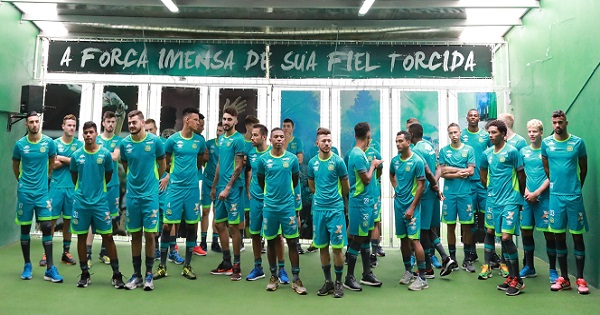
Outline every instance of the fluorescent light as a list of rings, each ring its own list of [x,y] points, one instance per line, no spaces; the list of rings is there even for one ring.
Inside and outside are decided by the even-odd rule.
[[[42,30],[44,35],[54,37],[63,37],[68,35],[68,31],[64,24],[59,22],[36,21],[33,22]]]
[[[173,13],[178,13],[179,11],[178,7],[175,4],[172,0],[161,0],[164,5]]]
[[[359,16],[363,16],[369,11],[375,0],[364,0],[364,1],[360,9],[358,14]]]

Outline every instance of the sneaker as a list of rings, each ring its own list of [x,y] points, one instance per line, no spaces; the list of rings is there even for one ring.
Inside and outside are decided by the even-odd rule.
[[[139,287],[143,286],[143,281],[142,277],[139,277],[134,274],[132,276],[125,285],[125,288],[128,290],[133,290]]]
[[[298,242],[297,247],[298,254],[304,254],[304,250],[302,248],[301,244],[299,243]]]
[[[207,252],[207,243],[205,242],[201,242],[199,245],[204,252]]]
[[[421,277],[416,277],[416,278],[408,287],[409,290],[414,291],[419,291],[425,289],[426,289],[429,287],[427,282],[428,281],[420,278]]]
[[[380,257],[385,257],[386,253],[385,252],[380,245],[379,247],[378,245],[377,255]]]
[[[276,276],[272,275],[269,280],[269,282],[267,285],[266,290],[269,291],[273,291],[277,290],[277,289],[279,285],[279,280]]]
[[[400,284],[407,285],[414,281],[415,279],[415,278],[412,272],[408,271],[406,271],[399,282]]]
[[[496,270],[494,269],[499,269],[501,264],[501,260],[499,256],[495,253],[494,252],[491,260],[490,263],[490,268]]]
[[[518,275],[522,278],[532,278],[537,277],[537,272],[536,274],[535,268],[530,268],[529,266],[525,265],[521,270]]]
[[[576,284],[578,287],[578,293],[584,295],[590,294],[589,293],[589,289],[587,285],[587,282],[582,278],[580,278],[576,280]]]
[[[312,242],[311,245],[307,248],[306,252],[309,253],[317,252],[319,249],[313,246]]]
[[[429,269],[431,270],[425,270],[424,277],[427,279],[434,279],[435,277],[435,273],[433,269]]]
[[[88,269],[91,269],[92,267],[92,258],[90,253],[87,257],[87,261]]]
[[[360,283],[366,285],[376,287],[380,287],[382,286],[382,282],[376,278],[372,271],[365,275],[364,274],[360,282]]]
[[[501,284],[497,286],[498,291],[499,290],[506,291],[510,285],[511,281],[512,281],[512,277],[508,276],[505,281]]]
[[[167,266],[161,265],[159,263],[159,265],[156,272],[153,274],[153,278],[156,280],[169,276],[168,275],[166,267]]]
[[[440,276],[443,277],[447,276],[448,275],[453,271],[453,266],[457,263],[449,257],[446,257],[442,262],[442,264],[440,272]]]
[[[63,277],[59,274],[57,269],[56,266],[52,266],[51,268],[46,270],[44,276],[44,280],[53,282],[54,283],[62,283],[63,281]]]
[[[370,267],[373,268],[377,267],[378,263],[377,259],[377,255],[373,253],[373,254],[370,255]]]
[[[475,252],[471,252],[470,259],[468,260],[471,260],[472,262],[476,262],[480,261],[478,259],[478,254]]]
[[[351,276],[347,276],[343,284],[344,287],[352,291],[362,291],[362,287],[357,283],[356,279],[352,274]]]
[[[154,258],[155,261],[157,261],[161,259],[161,253],[159,249],[155,249]]]
[[[45,266],[47,265],[47,261],[46,254],[44,253],[40,261],[39,262],[39,266]]]
[[[119,273],[114,273],[111,280],[111,284],[117,289],[121,289],[125,288],[125,284],[123,280],[123,276],[122,273],[118,272]]]
[[[303,285],[302,281],[299,279],[298,279],[293,282],[291,287],[297,294],[301,295],[305,295],[307,294],[307,290],[306,289]]]
[[[232,268],[231,280],[234,281],[239,281],[242,279],[241,268],[239,263],[235,263]]]
[[[82,272],[82,273],[79,280],[76,284],[77,287],[84,288],[88,286],[91,282],[90,276],[89,272]]]
[[[25,263],[21,277],[21,279],[25,280],[29,280],[32,279],[32,264],[30,263]]]
[[[326,280],[322,287],[317,291],[317,295],[320,296],[325,296],[333,293],[334,291],[334,285],[331,281],[327,280]]]
[[[151,274],[147,274],[144,281],[143,286],[144,291],[150,291],[154,290],[153,277],[153,275]]]
[[[509,276],[509,270],[507,265],[503,263],[500,263],[499,274],[500,275],[505,278]]]
[[[558,273],[556,269],[550,269],[549,272],[549,279],[551,284],[554,284],[557,280],[559,277]]]
[[[562,277],[559,277],[554,284],[552,284],[550,288],[552,292],[553,291],[570,290],[571,288],[570,282],[569,280]]]
[[[280,268],[279,271],[279,280],[281,284],[289,284],[290,282],[288,275],[284,268]]]
[[[341,282],[342,281],[336,281],[334,284],[333,298],[341,298],[344,296],[344,292],[343,285]]]
[[[215,269],[211,270],[211,274],[216,275],[225,275],[229,276],[232,275],[232,267],[230,262],[228,262],[222,261]]]
[[[195,246],[193,249],[193,254],[199,256],[206,256],[207,254],[205,250],[203,250],[201,246]]]
[[[171,262],[175,263],[177,265],[182,265],[185,261],[185,259],[180,256],[177,250],[174,251],[170,251],[167,258],[168,261]]]
[[[525,286],[522,280],[515,277],[516,278],[513,278],[509,285],[509,286],[506,291],[506,295],[509,296],[514,296],[519,295],[521,291],[525,288]]]
[[[430,260],[431,258],[431,263],[434,268],[438,269],[442,268],[442,264],[439,260],[436,255],[431,255]]]
[[[221,247],[218,242],[213,242],[211,245],[211,249],[213,252],[222,253],[222,251]]]
[[[249,274],[247,275],[246,280],[249,281],[254,281],[260,279],[265,278],[265,275],[263,269],[258,267],[259,266],[255,266]]]
[[[69,265],[75,265],[77,264],[75,260],[74,260],[72,256],[69,252],[65,252],[62,254],[61,261],[61,262],[66,264]]]
[[[187,265],[183,267],[183,269],[181,275],[190,280],[196,280],[197,278],[196,274],[194,273],[192,268],[191,265]]]
[[[99,260],[105,264],[109,265],[110,263],[110,259],[107,255],[103,255],[99,257]]]
[[[492,271],[488,264],[483,264],[482,267],[481,271],[478,276],[478,279],[481,280],[486,280],[492,277]]]
[[[462,264],[462,268],[466,271],[472,273],[476,272],[475,271],[475,267],[473,266],[473,262],[470,260],[464,260]]]

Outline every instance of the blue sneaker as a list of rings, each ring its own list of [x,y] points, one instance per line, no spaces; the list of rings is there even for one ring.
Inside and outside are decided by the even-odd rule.
[[[281,284],[289,284],[290,282],[288,275],[284,268],[280,268],[279,271],[279,280]]]
[[[529,266],[525,265],[521,270],[518,275],[522,278],[533,278],[537,276],[537,274],[534,268],[530,268]]]
[[[550,283],[553,284],[557,281],[559,277],[558,273],[556,269],[550,269],[549,271],[549,275]]]
[[[160,260],[161,257],[161,253],[159,249],[155,249],[154,260],[156,261]]]
[[[247,275],[246,280],[248,281],[252,281],[260,279],[265,278],[265,275],[263,269],[256,266],[255,266],[253,270]]]
[[[30,263],[25,263],[23,271],[21,277],[21,279],[25,280],[29,280],[32,279],[32,264]]]
[[[177,251],[171,251],[168,255],[168,261],[171,262],[172,262],[178,265],[182,265],[185,261],[185,259],[181,257]]]
[[[437,269],[442,268],[442,264],[441,263],[437,257],[436,255],[431,255],[431,263],[435,269],[436,267]]]
[[[54,283],[62,283],[63,281],[63,277],[59,275],[57,268],[54,266],[50,267],[52,268],[46,270],[44,276],[44,280],[53,282]]]

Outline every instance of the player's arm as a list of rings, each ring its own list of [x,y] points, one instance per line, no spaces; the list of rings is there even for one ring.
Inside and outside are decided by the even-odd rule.
[[[54,156],[49,157],[48,165],[51,166],[53,166],[55,163],[56,159],[56,155],[52,155]],[[53,170],[53,167],[48,167],[48,178],[50,178]]]
[[[258,183],[261,188],[262,191],[264,191],[265,187],[265,175],[263,174],[258,173],[257,175]]]
[[[205,149],[202,153],[198,154],[197,159],[197,168],[198,170],[202,168],[205,164],[208,159],[208,149]]]
[[[250,163],[247,163],[246,167],[245,168],[245,180],[246,190],[248,197],[248,199],[251,199],[251,192],[250,194],[251,187],[250,189],[251,184],[252,172],[252,168],[250,167]]]
[[[128,164],[128,162],[124,160],[121,159],[121,163],[123,167],[125,173],[127,174]]]
[[[526,186],[526,175],[523,169],[524,168],[522,168],[517,171],[517,176],[519,184],[519,188],[521,195],[524,195]]]
[[[316,193],[315,184],[314,179],[309,177],[308,180],[308,186],[311,192],[314,194]]]
[[[550,178],[549,165],[547,157],[543,156],[542,157],[542,161],[543,167],[547,177]]]
[[[113,172],[114,171],[105,171],[105,183],[109,183],[112,178]]]
[[[70,158],[65,156],[59,155],[57,155],[53,165],[52,164],[53,169],[57,169],[63,166],[67,166],[70,165]]]
[[[486,168],[481,167],[480,170],[480,180],[482,184],[486,189],[488,185],[487,181],[488,173],[488,169]]]
[[[112,160],[116,162],[117,161],[119,160],[120,154],[120,149],[119,147],[115,147],[114,151],[111,154]]]
[[[22,161],[13,159],[13,164],[12,162],[13,168],[13,172],[17,181],[19,180],[20,172],[20,164],[21,162]]]
[[[296,172],[292,174],[292,183],[294,188],[297,187],[299,181],[298,180],[299,176],[299,172]]]
[[[298,163],[301,165],[303,161],[304,155],[304,153],[303,152],[299,152],[296,154],[298,161]]]
[[[392,187],[394,190],[397,186],[397,181],[395,175],[395,173],[391,172],[390,175],[390,182],[392,186]]]
[[[220,161],[218,161],[215,170],[215,175],[213,181],[213,183],[211,187],[210,196],[211,199],[214,200],[216,199],[216,187],[219,179],[220,165]]]
[[[230,180],[225,188],[228,192],[229,191],[235,182],[240,176],[243,170],[244,164],[244,155],[236,155],[235,158],[235,167],[234,169]]]
[[[368,170],[365,172],[359,173],[359,176],[361,181],[365,186],[369,184],[373,176],[374,171],[384,162],[376,159],[373,159]]]
[[[76,185],[78,180],[78,173],[76,172],[72,171],[70,172],[71,174],[71,178],[74,185]]]
[[[407,219],[411,219],[414,215],[415,210],[418,204],[419,204],[425,188],[425,180],[426,179],[422,178],[417,180],[417,190],[414,197],[413,201],[405,213],[405,218]]]
[[[342,194],[343,196],[347,196],[349,192],[350,188],[349,180],[347,176],[344,178],[340,178],[340,181],[342,189]]]
[[[587,163],[587,156],[583,156],[585,157],[579,157],[579,161],[578,159],[579,165],[580,173],[579,175],[582,189],[587,175],[587,168],[588,170]]]
[[[163,176],[161,175],[164,174],[166,170],[166,160],[165,156],[161,156],[156,159],[156,163],[157,162],[159,167],[158,170],[158,174],[159,178]]]

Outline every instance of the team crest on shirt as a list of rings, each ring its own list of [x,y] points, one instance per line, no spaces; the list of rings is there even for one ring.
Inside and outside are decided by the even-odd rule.
[[[504,156],[500,156],[499,159],[500,162],[503,163],[507,160],[506,159]]]
[[[286,161],[287,162],[283,162],[282,166],[284,167],[282,168],[288,168],[289,167],[289,163]]]
[[[70,148],[70,150],[74,152],[75,150],[76,152],[76,148],[77,149],[75,145],[72,145]]]
[[[410,166],[406,166],[405,169],[406,172],[410,172],[411,169]]]
[[[96,159],[96,163],[100,165],[102,164],[103,160],[103,159],[99,157],[99,158]]]
[[[192,143],[192,148],[195,149],[199,148],[198,147],[196,143],[194,143],[193,145]]]
[[[485,142],[483,141],[485,140],[481,137],[477,140],[481,143]]]
[[[151,150],[151,149],[150,145],[145,145],[144,149],[146,152],[150,152]]]
[[[40,147],[40,150],[38,150],[42,153],[46,152],[46,148],[44,147]]]
[[[462,157],[465,158],[467,157],[467,151],[462,151],[461,154]]]
[[[333,171],[335,167],[333,164],[329,164],[328,167],[328,169],[329,171]]]
[[[370,162],[374,159],[373,158],[372,156],[368,156],[369,163]]]
[[[567,150],[568,152],[572,152],[573,150],[573,146],[569,145],[568,147],[567,145]]]
[[[115,144],[114,142],[110,144],[110,146],[111,148],[115,148],[116,146],[116,142]]]
[[[228,147],[231,146],[231,142],[227,142],[226,146]]]

